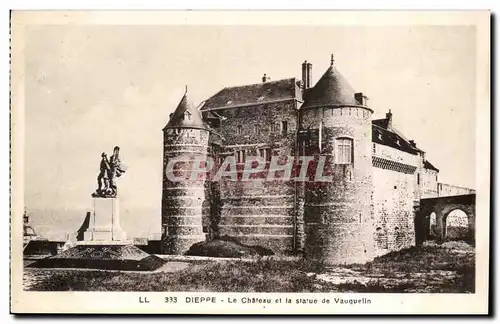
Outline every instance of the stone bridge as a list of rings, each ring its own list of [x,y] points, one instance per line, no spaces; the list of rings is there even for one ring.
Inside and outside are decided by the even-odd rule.
[[[447,226],[448,217],[450,213],[456,210],[462,210],[466,215],[466,219],[460,220],[461,226],[465,231],[463,238],[474,244],[475,222],[475,202],[476,194],[470,194],[451,196],[421,199],[420,204],[416,209],[415,218],[415,226],[416,244],[421,245],[425,240],[434,239],[441,241],[451,237],[451,233],[447,233],[449,226]]]

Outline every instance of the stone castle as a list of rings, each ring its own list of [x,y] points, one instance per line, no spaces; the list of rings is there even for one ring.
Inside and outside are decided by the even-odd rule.
[[[409,140],[393,126],[393,117],[390,110],[383,119],[372,119],[373,110],[367,105],[367,98],[363,93],[355,91],[337,69],[332,55],[330,66],[316,83],[312,85],[312,63],[302,63],[302,79],[291,78],[271,82],[265,73],[261,83],[223,88],[195,109],[185,94],[163,130],[164,155],[162,209],[162,249],[165,254],[183,254],[194,243],[227,235],[245,244],[263,246],[280,255],[300,253],[313,260],[326,260],[329,264],[363,262],[390,251],[401,249],[415,244],[415,213],[421,199],[443,195],[469,193],[468,189],[438,183],[438,169],[427,160],[424,152],[413,140]],[[333,180],[319,184],[313,181],[233,181],[224,177],[220,181],[200,180],[170,181],[166,175],[165,167],[170,159],[212,157],[219,165],[228,157],[233,157],[238,165],[244,165],[248,156],[259,156],[270,164],[273,156],[294,157],[299,164],[305,161],[299,157],[320,155],[329,157],[327,165]],[[269,172],[279,167],[274,164]]]

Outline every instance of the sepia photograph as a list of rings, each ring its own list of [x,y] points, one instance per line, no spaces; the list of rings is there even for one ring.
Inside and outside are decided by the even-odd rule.
[[[487,311],[489,253],[490,13],[486,11],[452,12],[172,12],[13,12],[11,18],[11,166],[12,170],[11,251],[11,311],[18,313],[43,312],[182,313],[426,313],[435,311],[480,313]],[[48,305],[50,300],[60,300],[54,309]]]

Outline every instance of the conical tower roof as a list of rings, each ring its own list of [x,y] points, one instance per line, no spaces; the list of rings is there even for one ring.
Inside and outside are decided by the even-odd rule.
[[[207,124],[203,120],[201,114],[189,101],[187,97],[187,89],[173,114],[172,113],[170,119],[164,129],[173,128],[189,128],[204,129],[208,129]]]
[[[316,85],[307,92],[304,104],[303,103],[302,108],[306,108],[330,106],[350,106],[354,105],[357,106],[361,105],[355,98],[355,91],[349,84],[347,81],[335,67],[332,60],[331,65],[316,84]]]

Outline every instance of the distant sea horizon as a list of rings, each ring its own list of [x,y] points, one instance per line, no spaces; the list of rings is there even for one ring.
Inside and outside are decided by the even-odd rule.
[[[92,211],[87,209],[27,209],[27,213],[29,217],[29,224],[35,231],[38,236],[51,240],[66,240],[75,234],[81,226],[86,216],[87,212]],[[133,208],[120,210],[120,221],[122,229],[125,231],[129,239],[137,238],[160,239],[161,235],[161,213],[159,209],[149,208]]]

